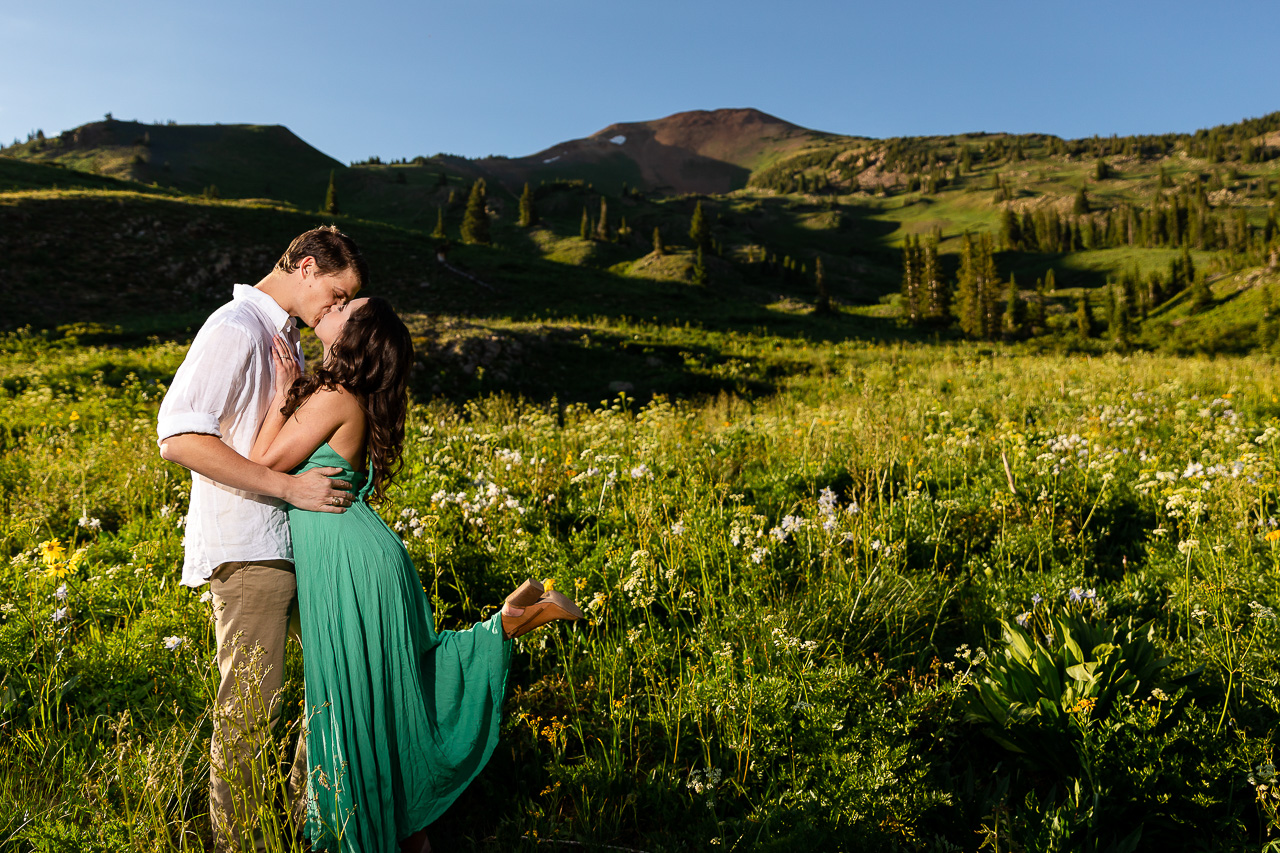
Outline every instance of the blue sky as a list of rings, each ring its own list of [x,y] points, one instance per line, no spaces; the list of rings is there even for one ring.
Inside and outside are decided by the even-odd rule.
[[[651,119],[686,110],[752,106],[812,129],[876,137],[980,131],[1049,132],[1065,137],[1188,131],[1280,110],[1280,5],[1273,2],[1011,2],[904,0],[892,3],[734,0],[624,3],[584,0],[428,2],[216,2],[22,3],[0,0],[0,37],[5,45],[0,76],[0,139],[5,144],[38,128],[51,135],[112,113],[116,118],[194,123],[279,123],[344,163],[376,154],[386,159],[444,152],[473,156],[531,154],[558,142],[591,134],[613,122]]]

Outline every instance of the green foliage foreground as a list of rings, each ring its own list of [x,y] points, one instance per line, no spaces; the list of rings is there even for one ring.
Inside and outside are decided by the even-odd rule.
[[[522,849],[561,840],[642,850],[1086,850],[1259,849],[1280,829],[1271,764],[1280,703],[1278,639],[1280,390],[1271,361],[1026,356],[978,350],[844,345],[814,352],[823,367],[766,398],[555,406],[497,396],[414,407],[404,475],[381,511],[409,543],[442,628],[461,628],[487,615],[519,578],[548,576],[585,606],[589,619],[520,640],[502,740],[490,767],[432,832],[438,849]],[[0,851],[201,849],[206,840],[207,710],[215,673],[210,606],[177,583],[187,474],[158,460],[152,434],[157,403],[185,348],[155,340],[126,350],[22,333],[4,338],[0,363],[4,567],[0,579]],[[297,726],[300,666],[289,662],[286,724]]]

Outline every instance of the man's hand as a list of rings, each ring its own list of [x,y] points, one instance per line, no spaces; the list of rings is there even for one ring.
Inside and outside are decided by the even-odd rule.
[[[331,475],[339,473],[343,470],[335,467],[317,468],[295,476],[276,471],[242,456],[214,435],[185,433],[166,438],[160,447],[161,458],[178,464],[232,488],[278,498],[302,509],[312,511],[343,512],[352,502],[347,481],[329,479]]]
[[[290,477],[290,482],[282,499],[298,508],[310,511],[340,513],[345,512],[352,502],[349,492],[350,484],[343,480],[330,479],[332,475],[340,473],[343,469],[335,467],[326,467],[313,469]]]

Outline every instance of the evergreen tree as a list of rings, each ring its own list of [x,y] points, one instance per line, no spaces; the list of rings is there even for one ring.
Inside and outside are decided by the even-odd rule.
[[[1076,194],[1073,206],[1073,213],[1077,215],[1082,215],[1090,213],[1090,206],[1085,187],[1082,185]]]
[[[1003,319],[1004,334],[1008,337],[1016,337],[1022,334],[1026,323],[1026,305],[1017,286],[1015,275],[1011,274],[1008,287],[1008,292]]]
[[[1166,297],[1161,274],[1157,271],[1152,271],[1148,274],[1147,285],[1146,302],[1149,307],[1153,308],[1159,305],[1164,301]]]
[[[1139,316],[1145,318],[1147,306],[1141,285],[1141,275],[1136,265],[1122,275],[1120,291],[1124,309],[1127,313],[1128,319],[1132,320]]]
[[[966,233],[961,253],[961,266],[958,288],[960,323],[965,334],[973,338],[992,338],[999,331],[999,283],[992,252],[993,244],[990,234],[983,232],[976,241]]]
[[[943,277],[938,259],[938,240],[935,236],[927,242],[924,249],[921,274],[922,286],[927,295],[928,305],[927,315],[931,321],[950,324],[952,295],[950,282]]]
[[[1040,333],[1046,329],[1047,315],[1047,290],[1044,279],[1037,278],[1034,297],[1028,308],[1028,320],[1032,333]]]
[[[1017,250],[1021,248],[1021,230],[1019,218],[1011,206],[1005,206],[1002,215],[1002,233],[1004,245],[1010,250]]]
[[[653,253],[661,257],[665,252],[659,227],[655,225],[653,232]]]
[[[708,245],[710,238],[710,229],[703,211],[702,202],[698,201],[691,222],[689,235],[695,247],[702,249]]]
[[[1195,277],[1191,290],[1191,301],[1189,306],[1191,313],[1200,313],[1213,306],[1214,299],[1207,279],[1202,272]]]
[[[1126,281],[1122,279],[1121,285],[1114,297],[1113,317],[1110,330],[1113,339],[1120,347],[1128,347],[1131,340],[1133,328],[1133,311],[1134,307],[1126,285]]]
[[[439,206],[437,209],[437,221],[431,237],[437,239],[444,239],[446,235],[445,231],[443,213],[443,209]]]
[[[1077,331],[1081,338],[1092,338],[1095,331],[1093,318],[1086,292],[1082,289],[1079,297],[1075,316]]]
[[[534,205],[534,198],[529,184],[526,181],[519,203],[519,221],[518,223],[520,227],[530,227],[537,223],[537,217]]]
[[[703,250],[700,246],[697,251],[697,258],[693,273],[693,283],[700,286],[705,286],[708,282],[708,276],[704,261],[704,254]]]
[[[330,215],[336,215],[340,213],[335,182],[335,172],[331,169],[328,187],[326,193],[323,212]]]
[[[832,313],[832,308],[829,290],[826,283],[824,266],[820,256],[815,260],[815,283],[816,295],[815,312],[822,314]]]
[[[600,206],[600,214],[598,222],[596,224],[596,234],[598,239],[602,241],[608,241],[611,237],[608,221],[607,199],[601,195]]]
[[[966,232],[963,237],[957,283],[958,315],[959,323],[962,332],[969,337],[981,337],[981,323],[979,311],[979,299],[977,291],[977,274],[974,261],[974,247],[972,236]]]
[[[584,206],[582,211],[582,215],[580,223],[580,238],[584,240],[590,239],[591,229],[591,225],[588,213],[586,207]]]
[[[983,320],[983,336],[992,340],[1000,331],[1000,313],[999,296],[1000,280],[994,258],[994,241],[989,233],[985,232],[980,235],[979,247],[980,251],[980,267],[981,286],[979,291],[984,315]]]
[[[464,242],[471,244],[488,244],[490,240],[490,233],[488,216],[486,210],[486,192],[484,179],[479,179],[472,186],[468,199],[461,228],[461,235]]]
[[[923,319],[923,280],[918,239],[908,236],[904,242],[903,252],[902,305],[903,316],[912,325],[919,324]]]
[[[1056,289],[1056,282],[1055,273],[1053,268],[1049,268],[1046,272],[1044,283],[1045,283],[1045,289],[1047,293],[1053,293]]]

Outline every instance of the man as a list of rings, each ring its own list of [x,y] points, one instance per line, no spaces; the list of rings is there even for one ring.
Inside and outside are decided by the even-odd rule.
[[[215,311],[197,334],[160,407],[158,430],[161,457],[192,470],[193,481],[186,527],[182,584],[196,588],[210,582],[214,606],[220,684],[215,701],[210,774],[210,812],[216,849],[264,848],[265,840],[254,818],[274,805],[264,801],[263,777],[277,770],[262,764],[267,733],[279,713],[277,695],[283,682],[284,654],[296,587],[287,519],[282,501],[311,511],[343,512],[350,502],[345,481],[328,479],[340,468],[324,468],[293,476],[273,471],[247,458],[274,392],[273,337],[284,337],[301,361],[300,339],[294,317],[313,327],[332,307],[348,302],[367,281],[367,266],[353,240],[331,226],[307,231],[292,242],[272,271],[255,286],[235,285],[232,301]],[[293,779],[305,778],[304,752],[300,745]]]

